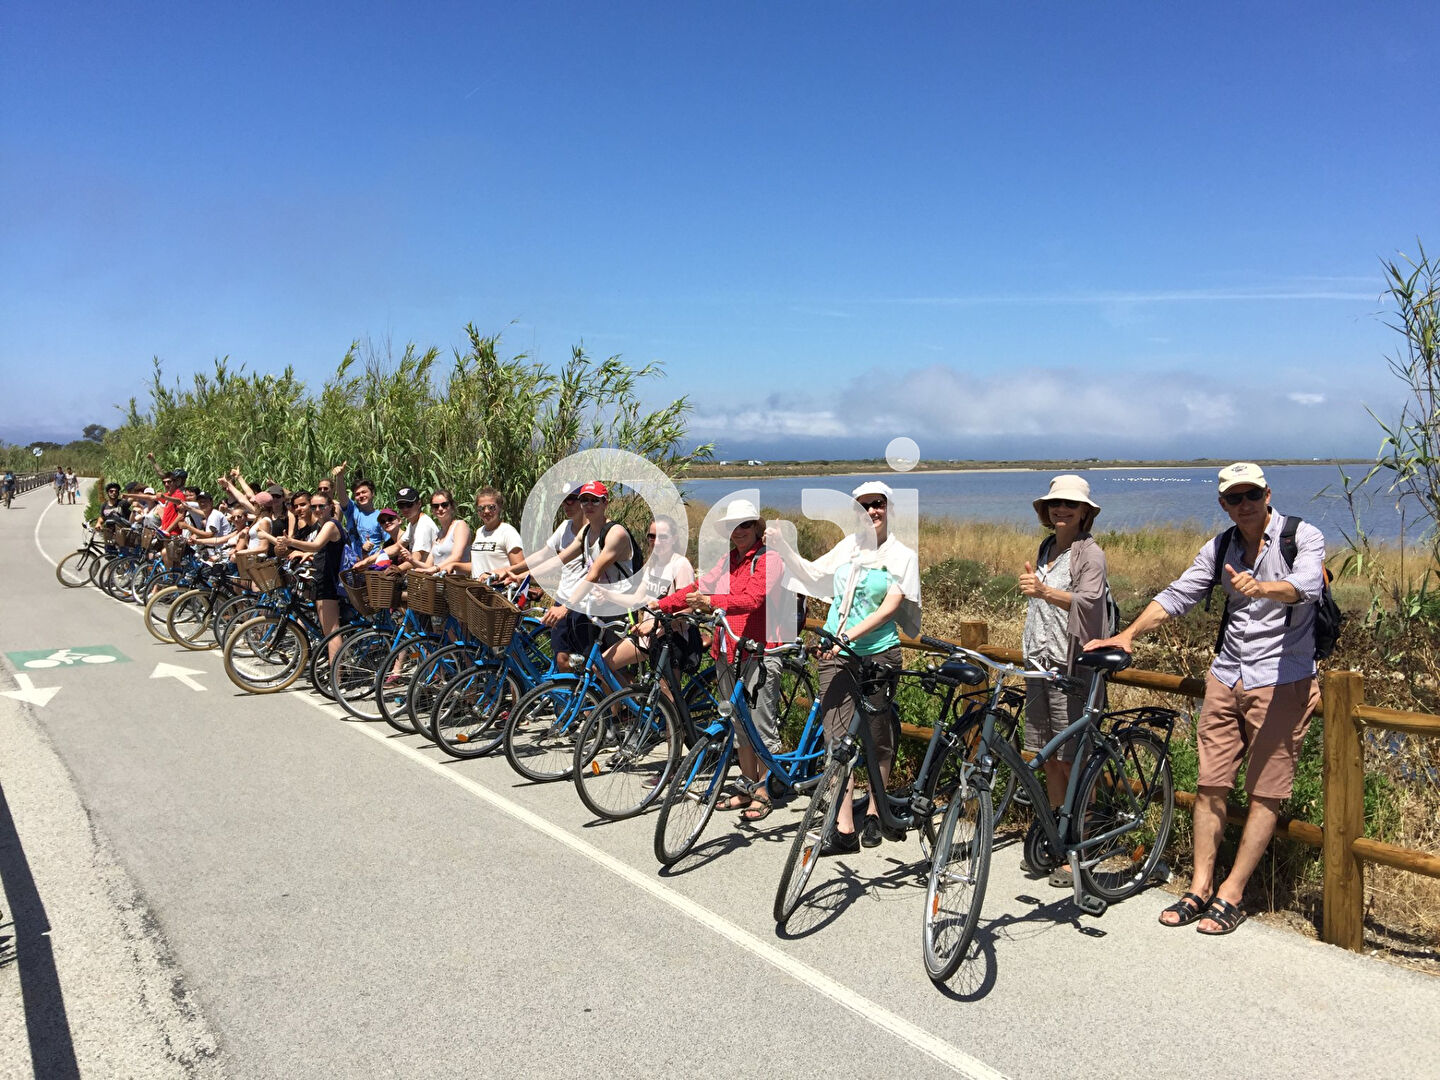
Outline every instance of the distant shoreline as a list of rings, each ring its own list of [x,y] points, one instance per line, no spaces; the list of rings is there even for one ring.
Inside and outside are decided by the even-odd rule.
[[[937,475],[972,473],[1119,471],[1141,469],[1170,469],[1217,470],[1232,462],[1227,459],[1135,461],[1118,460],[1055,460],[980,462],[948,461],[922,462],[907,473],[895,473],[883,459],[840,461],[829,460],[768,462],[754,466],[739,466],[733,463],[693,465],[684,475],[682,480],[741,480],[889,474],[899,476],[923,473]],[[1363,459],[1272,459],[1256,462],[1263,467],[1282,466],[1318,466],[1369,465],[1374,463]]]

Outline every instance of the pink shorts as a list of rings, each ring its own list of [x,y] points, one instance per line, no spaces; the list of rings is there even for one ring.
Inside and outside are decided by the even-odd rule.
[[[1199,764],[1198,787],[1232,789],[1242,762],[1249,753],[1245,787],[1250,796],[1283,800],[1290,795],[1300,750],[1311,719],[1321,700],[1317,680],[1313,677],[1289,683],[1246,690],[1242,680],[1229,688],[1212,674],[1207,674],[1205,695],[1198,723]]]

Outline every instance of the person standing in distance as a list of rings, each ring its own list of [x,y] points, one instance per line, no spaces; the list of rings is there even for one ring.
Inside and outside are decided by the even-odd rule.
[[[1236,528],[1205,544],[1182,576],[1154,598],[1131,625],[1112,637],[1087,642],[1086,649],[1117,647],[1132,652],[1135,638],[1194,608],[1207,597],[1219,565],[1226,606],[1220,645],[1206,678],[1206,692],[1198,721],[1199,771],[1194,816],[1194,869],[1190,891],[1160,915],[1161,924],[1180,927],[1198,921],[1197,931],[1209,935],[1229,934],[1247,918],[1241,906],[1246,885],[1274,833],[1282,801],[1290,795],[1301,744],[1320,699],[1315,664],[1315,610],[1323,589],[1325,542],[1320,530],[1302,521],[1295,532],[1296,556],[1288,568],[1279,545],[1285,517],[1271,510],[1271,492],[1259,465],[1236,462],[1218,473],[1219,503]],[[1230,872],[1216,888],[1214,881],[1216,857],[1226,818],[1226,798],[1248,753],[1246,787],[1251,798],[1242,837]]]

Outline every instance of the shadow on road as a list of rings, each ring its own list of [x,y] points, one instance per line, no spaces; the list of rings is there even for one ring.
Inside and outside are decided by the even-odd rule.
[[[13,941],[4,944],[18,964],[27,1035],[34,1075],[49,1080],[66,1080],[80,1076],[49,935],[50,926],[4,794],[0,787],[0,875],[13,917]]]

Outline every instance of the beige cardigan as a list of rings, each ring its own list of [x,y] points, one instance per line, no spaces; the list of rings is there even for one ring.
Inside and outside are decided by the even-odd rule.
[[[1104,552],[1089,532],[1081,534],[1073,541],[1069,550],[1072,600],[1069,610],[1067,628],[1069,640],[1067,659],[1067,673],[1073,673],[1075,660],[1085,642],[1105,636],[1106,605],[1104,601],[1106,586],[1106,561]]]

